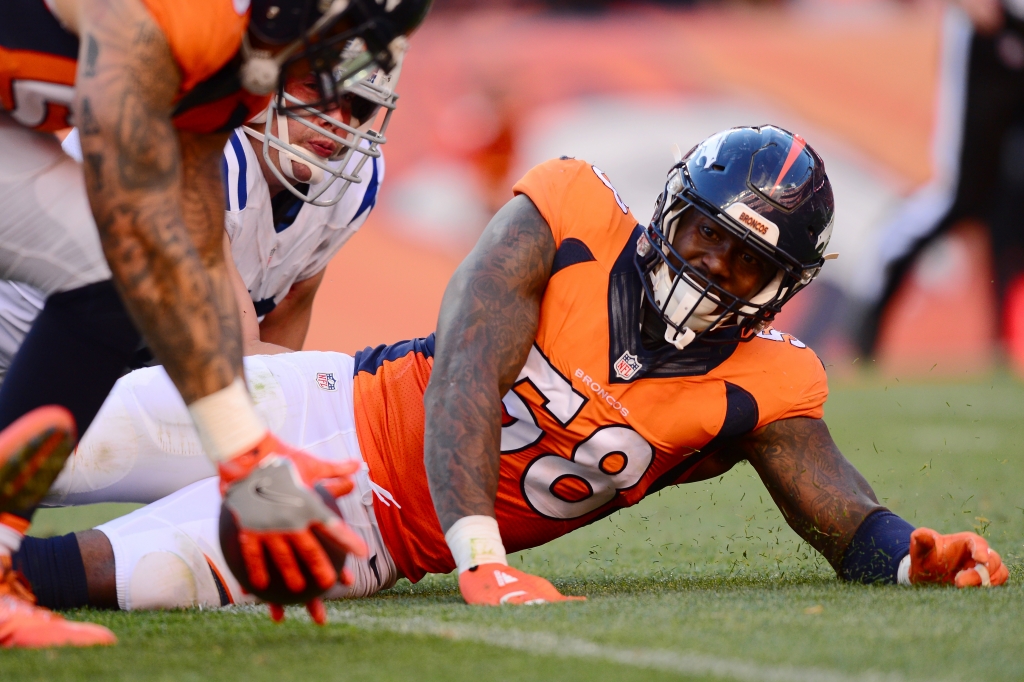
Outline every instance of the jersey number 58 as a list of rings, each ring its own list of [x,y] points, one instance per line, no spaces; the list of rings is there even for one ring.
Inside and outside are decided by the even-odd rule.
[[[587,514],[609,503],[618,492],[636,486],[654,460],[654,448],[634,430],[624,425],[607,425],[599,427],[576,444],[568,458],[557,454],[545,453],[532,460],[525,469],[520,483],[525,501],[540,515],[554,519],[573,519]],[[589,399],[573,388],[572,383],[553,367],[545,356],[534,346],[512,389],[502,399],[510,420],[502,427],[501,450],[503,454],[518,452],[537,444],[545,435],[528,404],[515,391],[516,387],[529,383],[543,399],[542,408],[562,426],[568,427]]]

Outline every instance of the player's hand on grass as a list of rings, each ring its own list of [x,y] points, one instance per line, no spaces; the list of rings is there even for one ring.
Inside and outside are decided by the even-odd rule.
[[[1006,582],[1010,573],[997,552],[989,548],[987,541],[976,533],[966,532],[944,535],[927,528],[918,528],[911,533],[909,578],[912,584],[925,583],[941,583],[954,584],[958,587],[997,586]]]
[[[549,581],[541,577],[528,574],[503,564],[491,563],[472,567],[459,575],[459,585],[461,593],[468,605],[536,604],[574,600],[581,601],[586,597],[568,596],[562,595]]]
[[[307,574],[315,583],[317,596],[321,595],[341,579],[343,583],[352,580],[329,555],[328,549],[336,557],[351,554],[364,559],[368,551],[363,539],[349,528],[312,486],[321,486],[333,497],[339,497],[353,490],[351,475],[359,470],[359,462],[327,462],[285,445],[270,433],[253,449],[219,465],[220,485],[225,510],[233,515],[238,529],[238,543],[248,576],[237,576],[244,585],[249,584],[257,594],[271,583],[266,558],[272,561],[288,589],[297,594],[307,590]],[[316,622],[322,621],[323,609],[315,597],[306,605]],[[283,616],[281,608],[272,608],[272,616]]]

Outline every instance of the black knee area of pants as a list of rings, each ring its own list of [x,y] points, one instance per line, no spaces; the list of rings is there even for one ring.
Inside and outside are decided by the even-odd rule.
[[[76,535],[72,533],[63,536],[44,539],[29,537],[24,538],[19,549],[12,558],[14,568],[22,573],[29,583],[40,605],[52,609],[70,609],[89,605],[88,590],[85,568]]]
[[[112,282],[108,280],[50,296],[15,357],[0,389],[0,430],[31,410],[44,405],[55,404],[66,407],[74,416],[80,436],[87,429],[115,382],[124,372],[141,340]]]

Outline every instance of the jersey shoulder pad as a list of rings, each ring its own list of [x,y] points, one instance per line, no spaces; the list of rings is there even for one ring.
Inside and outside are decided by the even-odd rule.
[[[794,336],[768,327],[749,342],[740,344],[727,366],[732,365],[732,371],[741,375],[736,382],[754,394],[759,408],[759,427],[777,420],[794,417],[821,418],[828,393],[827,376],[822,362],[811,349]]]
[[[529,197],[550,227],[557,246],[569,237],[582,241],[601,261],[601,251],[614,258],[622,248],[621,242],[629,237],[637,223],[606,175],[600,168],[586,161],[564,157],[542,163],[529,171],[513,188],[514,195],[523,194]]]
[[[181,73],[181,92],[187,92],[222,68],[238,51],[248,24],[249,14],[249,0],[143,0],[144,4],[162,31]]]

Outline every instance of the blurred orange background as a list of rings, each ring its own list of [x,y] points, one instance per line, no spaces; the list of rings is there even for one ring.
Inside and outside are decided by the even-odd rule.
[[[833,157],[858,168],[878,206],[897,199],[930,178],[942,7],[941,3],[813,2],[781,7],[731,6],[676,10],[654,6],[618,7],[596,14],[553,13],[542,9],[435,11],[415,36],[399,82],[400,106],[387,133],[386,174],[375,213],[330,265],[316,303],[306,349],[349,351],[432,332],[446,282],[493,211],[508,198],[514,181],[548,146],[576,156],[570,134],[577,120],[587,135],[587,121],[598,121],[591,137],[612,138],[626,149],[660,133],[643,125],[650,112],[697,111],[713,129],[767,120],[727,120],[716,111],[771,115],[825,143],[827,167]],[[939,278],[913,275],[884,326],[879,364],[894,372],[956,372],[984,370],[992,362],[994,326],[984,231],[966,225],[944,240],[955,255],[931,267],[945,267]],[[625,197],[638,221],[646,221],[671,159],[666,150],[663,162],[645,173],[656,178]],[[864,214],[857,194],[843,206],[837,186],[837,233],[844,215],[868,225],[878,217]],[[778,321],[778,327],[798,326],[802,308],[799,296]],[[617,186],[636,175],[625,162],[616,176],[598,159],[586,157],[606,169]],[[685,152],[697,139],[657,139],[660,150],[677,141]],[[828,359],[850,363],[850,349],[831,348]],[[959,305],[957,334],[949,334],[949,306]],[[434,204],[464,193],[469,198],[436,208]]]

